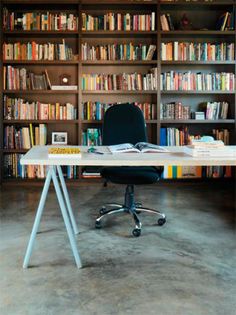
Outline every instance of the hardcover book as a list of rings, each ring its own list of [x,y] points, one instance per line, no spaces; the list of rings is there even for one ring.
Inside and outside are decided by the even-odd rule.
[[[51,158],[81,158],[81,152],[79,148],[71,147],[53,147],[48,149],[48,157]]]

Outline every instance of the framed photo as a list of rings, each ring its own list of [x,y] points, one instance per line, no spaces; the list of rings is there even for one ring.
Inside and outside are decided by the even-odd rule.
[[[66,145],[67,143],[67,132],[52,132],[52,144],[62,145]]]

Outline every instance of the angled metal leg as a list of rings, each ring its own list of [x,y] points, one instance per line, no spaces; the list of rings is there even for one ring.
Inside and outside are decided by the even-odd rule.
[[[82,266],[76,243],[68,215],[64,201],[63,197],[58,180],[56,174],[55,170],[53,166],[51,166],[52,178],[54,185],[56,193],[60,207],[61,211],[65,224],[70,243],[75,260],[78,268],[81,268]]]
[[[132,214],[135,222],[135,228],[141,230],[141,227],[142,225],[135,211],[130,211],[130,214]]]
[[[65,200],[69,215],[73,229],[75,234],[78,234],[79,232],[78,227],[75,220],[73,211],[71,205],[68,193],[65,182],[61,168],[61,166],[56,166],[57,171],[59,176],[60,181]]]
[[[106,208],[107,207],[115,207],[119,208],[123,207],[123,205],[116,203],[107,203],[109,204],[105,204],[102,206]]]
[[[160,212],[160,211],[148,208],[140,207],[136,207],[136,210],[142,212],[147,212],[151,214],[155,214],[161,216],[162,218],[166,218],[166,215],[165,214]]]
[[[118,213],[123,212],[127,212],[127,209],[126,209],[122,207],[123,208],[119,208],[111,209],[107,211],[95,220],[97,221],[95,222],[100,222],[105,216]]]
[[[27,268],[29,264],[29,261],[31,256],[36,234],[37,233],[41,218],[44,208],[45,203],[49,188],[52,177],[52,172],[50,168],[49,170],[46,177],[43,189],[38,207],[36,214],[35,220],[33,226],[29,242],[27,248],[23,264],[23,268]]]

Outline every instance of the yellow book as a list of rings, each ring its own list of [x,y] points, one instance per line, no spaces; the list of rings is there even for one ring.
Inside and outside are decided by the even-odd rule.
[[[34,143],[33,128],[32,124],[30,123],[29,127],[30,125],[30,138],[31,146],[32,148],[35,144]]]
[[[182,176],[182,167],[181,166],[177,166],[177,178],[181,178]]]
[[[173,177],[173,170],[172,166],[168,166],[168,171],[167,172],[168,176],[167,174],[168,178],[168,179],[172,179]]]

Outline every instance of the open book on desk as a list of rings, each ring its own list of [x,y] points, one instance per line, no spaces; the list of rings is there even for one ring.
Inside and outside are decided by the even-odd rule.
[[[151,143],[143,142],[139,142],[134,145],[130,143],[125,143],[116,145],[112,145],[108,146],[109,149],[111,153],[115,154],[118,153],[164,153],[169,152],[166,148]]]

